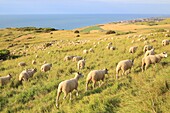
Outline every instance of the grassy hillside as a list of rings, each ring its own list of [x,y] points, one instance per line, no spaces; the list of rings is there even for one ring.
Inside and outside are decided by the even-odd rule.
[[[165,51],[170,55],[170,45],[164,46],[161,43],[163,39],[170,39],[170,37],[165,37],[165,34],[169,34],[170,26],[168,18],[166,25],[163,22],[155,26],[134,25],[130,24],[126,25],[122,24],[106,24],[100,28],[106,30],[114,30],[119,32],[119,35],[115,34],[106,35],[103,31],[96,33],[87,33],[81,32],[79,33],[80,37],[75,37],[78,35],[69,29],[69,31],[63,30],[47,32],[36,32],[33,30],[29,31],[10,29],[0,29],[0,49],[8,48],[13,55],[19,55],[21,57],[0,62],[0,76],[4,76],[10,73],[13,77],[9,84],[0,87],[0,112],[22,112],[26,113],[35,112],[73,113],[71,112],[80,113],[158,113],[170,113],[170,90],[167,88],[170,87],[170,57],[165,58],[158,64],[150,66],[145,72],[141,72],[141,61],[144,55],[143,51],[144,41],[138,41],[140,37],[146,37],[150,45],[153,45],[157,54]],[[78,71],[76,62],[63,60],[66,55],[79,55],[86,59],[86,65],[85,69],[79,71],[85,76],[79,82],[79,96],[75,97],[75,90],[73,93],[73,100],[69,101],[69,96],[63,101],[63,92],[60,98],[60,107],[58,110],[55,106],[55,101],[57,93],[57,88],[59,83],[64,80],[69,79],[74,77],[74,72]],[[85,82],[87,74],[92,70],[101,69],[108,68],[109,72],[105,79],[105,83],[100,87],[96,86],[94,90],[91,89],[85,92]],[[131,72],[128,76],[123,76],[118,80],[115,79],[115,71],[117,63],[122,60],[129,59],[135,59],[133,68]],[[23,82],[23,85],[19,85],[18,78],[23,69],[28,69],[30,68],[37,68],[38,70],[32,78],[30,78],[28,82]],[[52,69],[48,72],[45,73],[40,71],[40,67],[45,61],[53,64]],[[131,46],[138,46],[137,52],[131,55],[128,51]],[[117,49],[115,50],[107,50],[106,47],[109,42],[112,42]],[[83,54],[83,49],[93,48],[96,53]],[[25,67],[19,67],[18,63],[24,61],[28,65]],[[41,48],[48,43],[52,43],[52,45],[44,49]],[[36,60],[37,64],[35,65],[31,64],[32,60]],[[132,31],[132,33],[126,34],[127,31]],[[154,39],[157,41],[155,42],[149,42]],[[164,29],[163,31],[157,30],[159,29]],[[91,87],[92,83],[88,86]],[[111,26],[117,26],[112,28]],[[134,43],[130,43],[134,40]]]

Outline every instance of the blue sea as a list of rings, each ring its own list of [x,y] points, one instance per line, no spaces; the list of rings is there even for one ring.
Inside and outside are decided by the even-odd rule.
[[[30,14],[28,15],[0,15],[0,28],[15,27],[49,27],[57,29],[65,29],[67,30],[89,26],[97,24],[102,24],[112,22],[127,20],[139,19],[142,18],[161,17],[170,17],[170,15],[152,14],[36,14],[32,15]]]

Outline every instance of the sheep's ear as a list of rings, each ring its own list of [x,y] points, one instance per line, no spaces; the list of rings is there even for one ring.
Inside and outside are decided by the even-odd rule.
[[[78,75],[81,73],[77,72]]]

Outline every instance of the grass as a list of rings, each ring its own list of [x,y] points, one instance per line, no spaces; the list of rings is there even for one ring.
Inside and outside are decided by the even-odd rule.
[[[81,31],[81,32],[88,33],[91,31],[95,30],[102,31],[104,30],[98,26],[90,26],[92,27],[88,27],[82,30]]]
[[[123,29],[115,30],[124,34],[120,35],[107,35],[103,32],[95,33],[89,33],[87,34],[80,32],[80,37],[76,37],[73,31],[52,31],[52,34],[48,33],[40,33],[29,31],[20,31],[9,29],[4,29],[0,30],[0,49],[4,49],[10,44],[17,44],[14,46],[9,48],[10,52],[22,56],[15,59],[7,60],[3,62],[0,62],[0,76],[4,76],[10,73],[14,76],[8,85],[4,86],[0,86],[0,112],[39,112],[43,113],[47,112],[62,113],[74,112],[79,113],[132,113],[166,113],[170,112],[170,92],[166,84],[170,85],[170,57],[162,59],[161,63],[150,66],[145,72],[141,72],[141,60],[145,54],[142,51],[145,42],[139,42],[137,37],[133,37],[133,35],[139,36],[141,33],[149,39],[156,39],[158,42],[149,43],[155,48],[155,52],[158,53],[166,51],[170,53],[169,45],[167,46],[161,46],[161,40],[169,38],[165,36],[166,32],[159,32],[165,29],[163,23],[161,26],[157,25],[157,28],[142,29],[138,29],[132,34],[126,34],[127,31]],[[55,106],[55,100],[57,93],[57,88],[59,83],[64,80],[75,77],[73,73],[78,71],[76,62],[68,61],[64,63],[63,58],[67,55],[79,55],[86,59],[86,65],[85,69],[79,71],[85,76],[79,82],[79,96],[75,97],[76,91],[73,92],[73,99],[71,102],[68,97],[64,100],[62,100],[63,95],[62,93],[59,101],[60,107],[58,110]],[[105,83],[100,87],[97,86],[94,90],[90,89],[86,93],[85,88],[85,82],[87,74],[92,70],[106,68],[108,68],[109,72],[105,79]],[[119,80],[115,80],[115,71],[118,61],[135,58],[134,66],[131,72],[128,76],[122,76]],[[28,82],[23,82],[23,86],[18,83],[18,78],[21,71],[30,68],[37,68],[38,70],[32,78],[30,78]],[[40,68],[44,61],[54,64],[52,68],[48,73],[40,72]],[[37,49],[45,43],[55,41],[53,45],[45,49],[46,50]],[[134,54],[129,54],[128,49],[132,46],[138,45],[138,51]],[[112,42],[117,49],[113,51],[105,49],[109,42]],[[96,53],[83,54],[83,49],[93,48]],[[27,66],[25,67],[18,67],[17,64],[22,61],[26,62]],[[28,34],[35,38],[32,39],[23,38],[29,35]],[[36,59],[37,63],[36,65],[31,64],[31,61]],[[90,30],[99,29],[94,27],[89,27]],[[133,38],[127,38],[127,35],[131,35]],[[132,45],[132,40],[136,40]],[[72,43],[80,42],[76,45]],[[29,48],[24,48],[26,44]],[[22,55],[25,51],[27,54]],[[92,87],[91,83],[88,88]],[[39,58],[35,58],[37,54]],[[4,40],[9,39],[9,42]],[[147,35],[151,33],[154,35]],[[86,43],[82,43],[86,41]]]

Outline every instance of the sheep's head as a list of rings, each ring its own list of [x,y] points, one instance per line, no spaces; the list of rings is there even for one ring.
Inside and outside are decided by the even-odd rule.
[[[34,68],[33,71],[36,72],[37,72],[37,68]]]
[[[108,69],[107,68],[103,69],[105,70],[105,74],[108,74]]]
[[[168,55],[166,52],[163,52],[161,55],[166,58]]]
[[[79,72],[78,72],[76,73],[75,74],[75,78],[79,79],[80,78],[82,77],[83,79],[84,75],[83,75]]]
[[[10,74],[7,75],[11,78],[12,78],[12,75]]]

